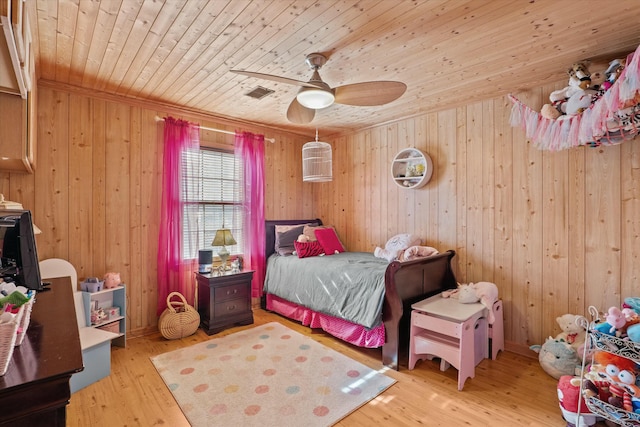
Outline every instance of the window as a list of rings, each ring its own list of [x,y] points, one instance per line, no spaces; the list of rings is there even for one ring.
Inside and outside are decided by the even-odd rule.
[[[187,152],[183,161],[183,166],[190,160],[197,170],[191,172],[188,167],[183,167],[184,188],[190,188],[189,192],[183,190],[183,194],[194,193],[187,196],[184,214],[185,222],[190,211],[195,217],[195,226],[191,227],[187,226],[183,227],[183,259],[196,259],[199,249],[213,249],[214,255],[222,248],[210,246],[216,231],[224,226],[230,230],[238,244],[226,248],[232,254],[239,254],[243,253],[242,242],[243,207],[242,172],[240,159],[230,152],[201,147],[199,151]]]

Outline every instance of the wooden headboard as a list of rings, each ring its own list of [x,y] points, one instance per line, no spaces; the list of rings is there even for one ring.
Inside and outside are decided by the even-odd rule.
[[[300,220],[265,220],[265,227],[266,239],[265,246],[265,260],[269,258],[275,251],[274,247],[275,245],[275,225],[294,225],[312,223],[317,223],[318,225],[322,225],[322,221],[319,219],[302,219]]]

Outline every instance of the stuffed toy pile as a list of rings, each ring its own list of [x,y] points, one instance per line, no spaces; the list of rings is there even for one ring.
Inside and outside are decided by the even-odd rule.
[[[564,120],[581,113],[587,109],[609,89],[611,88],[620,75],[625,66],[625,59],[614,59],[609,64],[608,69],[604,72],[605,80],[600,84],[595,84],[592,80],[592,75],[589,69],[587,62],[578,62],[573,64],[567,71],[569,78],[567,86],[561,89],[552,92],[549,96],[550,104],[544,104],[540,112],[541,116],[548,119],[554,119]]]
[[[591,426],[602,418],[592,415],[586,402],[594,403],[591,399],[597,399],[615,408],[607,411],[613,419],[623,417],[633,421],[633,425],[640,425],[640,365],[636,355],[640,353],[640,308],[640,298],[625,298],[621,308],[612,306],[591,325],[595,339],[599,340],[598,348],[589,355],[590,364],[580,376],[578,370],[575,375],[570,372],[571,366],[566,366],[566,372],[559,376],[558,393],[560,408],[564,418],[569,425],[580,425]],[[559,336],[562,341],[553,340],[555,346],[562,343],[566,349],[585,340],[584,331],[564,330]],[[551,366],[557,367],[559,359],[553,361],[549,358],[549,364],[545,367],[541,358],[541,366],[551,375],[560,371],[552,372],[547,369]],[[565,314],[564,321],[560,316],[557,320],[560,325],[572,323],[570,317]],[[576,412],[578,399],[582,399],[580,403],[580,421]],[[604,336],[616,337],[611,342]],[[568,365],[577,363],[573,358]],[[607,348],[611,351],[603,351],[599,348]],[[577,394],[580,389],[582,383],[582,392]]]
[[[565,314],[556,318],[556,320],[562,331],[555,337],[549,336],[543,345],[533,345],[529,348],[537,353],[540,365],[547,374],[557,379],[564,375],[576,375],[580,371],[585,339],[586,335],[586,331],[579,323],[580,316],[572,314]]]

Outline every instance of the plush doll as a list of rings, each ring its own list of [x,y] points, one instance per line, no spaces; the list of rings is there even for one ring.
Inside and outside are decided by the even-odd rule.
[[[104,287],[105,289],[109,289],[114,288],[120,285],[121,283],[120,273],[110,272],[105,274],[104,279]]]
[[[544,371],[551,376],[558,379],[563,375],[569,375],[573,376],[579,374],[581,367],[581,362],[577,355],[577,353],[569,344],[564,341],[559,341],[549,337],[543,345],[534,345],[529,348],[538,353],[539,362]]]
[[[398,259],[400,261],[407,261],[418,258],[423,257],[431,256],[440,253],[436,249],[431,247],[425,246],[411,246],[402,252]]]
[[[457,297],[460,303],[469,304],[479,302],[480,299],[476,292],[474,288],[468,284],[461,284],[458,288],[458,293]]]
[[[585,402],[580,390],[580,378],[575,376],[567,375],[562,375],[558,381],[557,390],[560,408],[564,419],[569,423],[575,426],[591,426],[596,424],[596,416],[590,411]],[[580,420],[578,420],[578,404],[580,401]]]
[[[603,387],[607,387],[611,396],[608,400],[608,404],[633,412],[632,395],[629,391],[628,385],[632,384],[635,385],[636,377],[636,366],[635,362],[627,358],[603,351],[599,351],[594,354],[595,363],[594,368],[600,380],[593,381],[598,388]]]
[[[386,244],[384,249],[377,246],[374,251],[374,256],[386,259],[391,262],[399,257],[403,251],[412,246],[416,246],[421,244],[421,240],[419,237],[409,234],[399,234],[389,239]]]
[[[617,80],[625,66],[625,59],[615,59],[609,63],[609,66],[605,72],[605,80],[600,87],[605,91],[611,88],[611,87]]]
[[[629,339],[633,342],[638,343],[640,343],[640,323],[637,323],[632,325],[627,328],[627,335]]]
[[[582,316],[571,314],[565,314],[556,318],[558,324],[563,331],[554,338],[557,340],[564,340],[574,348],[578,353],[578,357],[582,354],[580,350],[585,341],[586,333],[585,329],[576,322]]]
[[[486,282],[476,282],[478,283],[458,284],[458,289],[442,292],[441,296],[445,298],[449,297],[458,299],[460,303],[471,303],[480,302],[489,310],[488,321],[489,325],[495,323],[495,315],[493,311],[493,305],[498,299],[498,288],[494,283]]]
[[[573,64],[567,71],[569,78],[568,85],[561,89],[552,92],[549,97],[551,104],[544,104],[541,110],[541,115],[546,118],[551,119],[555,119],[567,113],[567,102],[572,96],[582,90],[587,89],[591,81],[589,71],[586,63],[582,62],[578,62]]]
[[[489,311],[488,320],[487,318],[489,324],[493,324],[495,320],[495,316],[493,312],[493,305],[498,299],[498,290],[497,286],[493,283],[487,282],[479,282],[475,283],[470,283],[469,286],[474,288],[476,295],[479,299],[479,302],[483,304]]]
[[[479,302],[479,298],[476,294],[475,289],[467,284],[462,284],[458,283],[456,289],[443,291],[440,295],[444,298],[450,298],[457,299],[461,303],[466,304],[470,304]]]
[[[594,101],[597,94],[597,91],[589,88],[590,80],[587,82],[589,83],[583,82],[580,83],[584,83],[585,88],[581,85],[579,89],[567,100],[565,107],[565,114],[568,116],[579,114],[591,106]]]

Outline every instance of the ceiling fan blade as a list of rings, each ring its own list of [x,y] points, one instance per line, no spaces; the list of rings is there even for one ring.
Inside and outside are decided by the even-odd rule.
[[[299,124],[303,124],[310,123],[313,119],[315,115],[315,110],[307,108],[300,104],[294,96],[294,98],[288,108],[287,113],[287,117],[289,121]]]
[[[376,81],[372,82],[366,82],[346,85],[335,88],[335,103],[357,106],[373,106],[382,105],[394,101],[404,94],[407,87],[404,83],[392,81]]]
[[[248,76],[261,79],[274,81],[282,83],[300,86],[304,86],[323,87],[323,85],[312,82],[305,82],[297,80],[284,77],[267,74],[253,72],[241,70],[230,70],[231,72]]]

